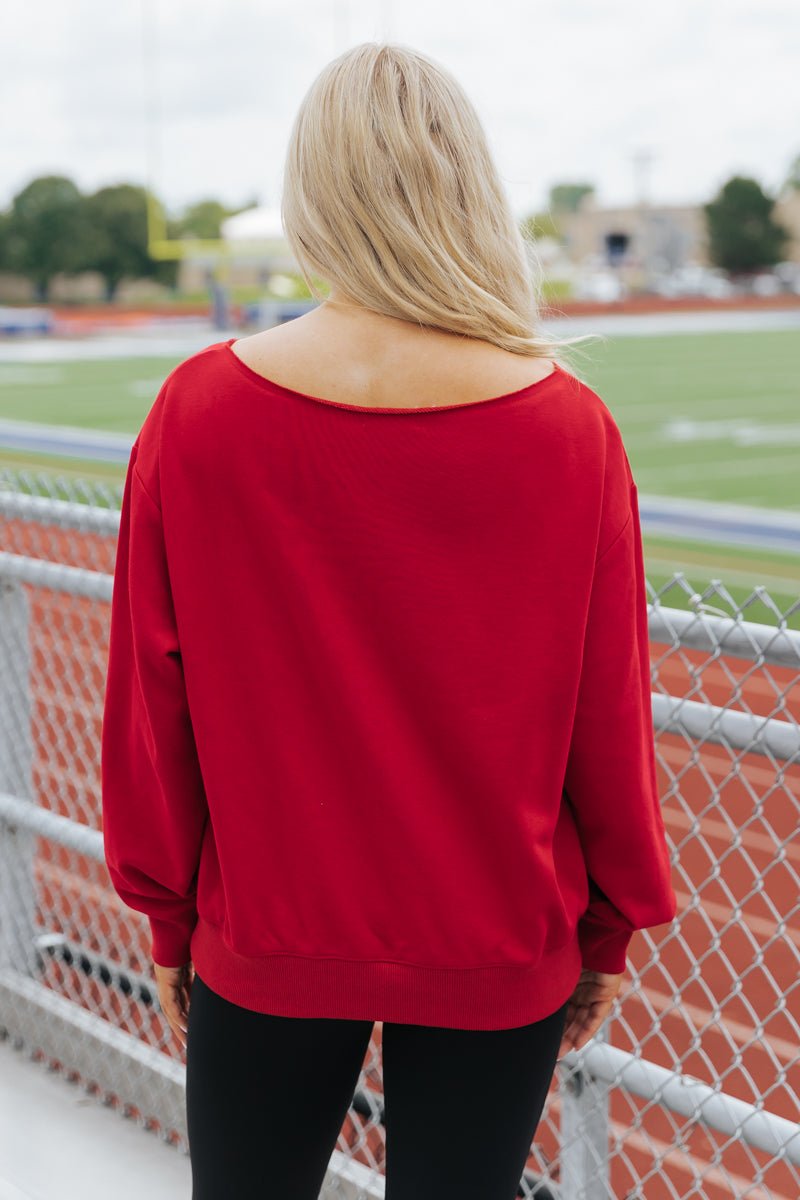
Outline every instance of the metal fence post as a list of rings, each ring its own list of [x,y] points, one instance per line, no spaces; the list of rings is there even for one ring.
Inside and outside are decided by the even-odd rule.
[[[559,1088],[561,1103],[561,1130],[559,1200],[614,1200],[609,1183],[609,1105],[610,1089],[608,1084],[594,1076],[586,1066],[571,1068],[568,1063],[560,1063],[559,1068]],[[595,1040],[606,1040],[606,1021],[595,1036]]]
[[[33,804],[33,737],[31,683],[30,606],[24,585],[19,581],[0,578],[0,791]],[[0,819],[0,969],[9,969],[32,977],[36,972],[35,918],[36,901],[35,872],[36,833],[31,830]]]

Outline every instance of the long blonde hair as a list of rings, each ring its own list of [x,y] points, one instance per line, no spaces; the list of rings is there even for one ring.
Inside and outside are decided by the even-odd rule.
[[[285,165],[281,209],[284,232],[311,294],[319,301],[326,299],[312,276],[331,283],[351,302],[379,313],[489,342],[522,356],[558,358],[557,350],[599,336],[591,334],[557,340],[538,329],[541,273],[533,239],[513,216],[476,110],[452,74],[418,51],[402,45],[366,42],[341,54],[321,71],[302,100],[291,131]]]

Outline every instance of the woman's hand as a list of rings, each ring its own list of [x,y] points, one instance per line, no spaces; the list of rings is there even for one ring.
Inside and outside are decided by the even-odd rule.
[[[583,969],[568,1005],[564,1032],[557,1057],[573,1049],[579,1050],[593,1037],[610,1011],[615,998],[619,992],[623,974],[611,974]]]
[[[191,986],[194,975],[193,964],[189,962],[180,967],[166,967],[154,963],[154,968],[160,1005],[165,1018],[183,1046],[185,1047]]]

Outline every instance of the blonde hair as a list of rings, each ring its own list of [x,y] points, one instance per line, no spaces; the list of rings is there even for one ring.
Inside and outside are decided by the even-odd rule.
[[[281,206],[284,231],[309,290],[318,301],[326,298],[312,279],[313,274],[334,285],[351,302],[381,314],[483,340],[524,356],[558,358],[557,350],[599,336],[591,334],[559,340],[538,329],[541,274],[533,239],[513,216],[476,111],[453,75],[420,52],[402,45],[365,42],[341,54],[320,72],[302,101],[291,131],[285,165]]]

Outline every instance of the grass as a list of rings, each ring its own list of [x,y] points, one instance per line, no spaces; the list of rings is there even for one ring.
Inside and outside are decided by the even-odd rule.
[[[742,503],[800,511],[800,400],[797,365],[800,360],[800,332],[783,331],[707,333],[618,338],[590,348],[591,362],[582,356],[575,364],[579,374],[606,401],[622,431],[639,491],[671,496]]]

